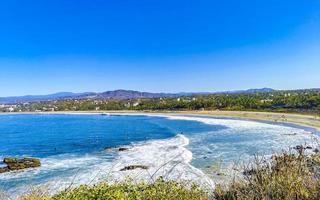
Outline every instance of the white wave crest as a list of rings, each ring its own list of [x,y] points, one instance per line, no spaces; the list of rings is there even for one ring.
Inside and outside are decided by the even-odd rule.
[[[100,155],[88,155],[79,157],[75,157],[68,155],[43,159],[41,168],[28,170],[18,173],[9,173],[0,176],[1,180],[9,179],[13,180],[28,179],[39,176],[45,177],[47,175],[52,177],[36,183],[36,185],[46,185],[49,189],[50,193],[54,193],[65,188],[82,184],[93,184],[102,181],[115,182],[122,181],[129,177],[135,181],[139,181],[143,180],[148,182],[152,182],[161,176],[168,180],[192,181],[201,185],[205,188],[210,189],[214,187],[213,181],[200,170],[190,165],[192,158],[192,153],[184,147],[189,144],[189,139],[180,134],[170,139],[154,140],[137,143],[130,146],[128,151],[120,152],[112,161],[102,159]],[[9,192],[16,195],[24,193],[30,186],[23,185],[10,189]],[[142,165],[148,167],[148,169],[137,169],[125,171],[120,170],[131,165]],[[51,176],[55,173],[55,176]]]

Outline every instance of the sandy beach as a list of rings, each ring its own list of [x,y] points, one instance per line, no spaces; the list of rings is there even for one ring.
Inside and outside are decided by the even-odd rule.
[[[244,119],[260,120],[264,121],[277,122],[294,124],[314,128],[319,131],[320,131],[320,116],[312,115],[293,114],[289,113],[284,113],[262,112],[240,111],[182,111],[180,112],[173,112],[176,114],[198,115],[203,116],[211,116],[230,117],[234,117]]]
[[[22,112],[4,113],[0,113],[0,114],[102,114],[106,113],[119,114],[148,114],[155,115],[159,114],[172,115],[183,115],[200,116],[223,117],[237,118],[251,120],[266,121],[273,122],[286,123],[304,126],[316,129],[318,131],[320,131],[320,116],[312,115],[295,114],[287,113],[262,112],[242,111],[135,111],[129,110],[113,111],[107,110],[109,111],[66,111],[44,112]]]

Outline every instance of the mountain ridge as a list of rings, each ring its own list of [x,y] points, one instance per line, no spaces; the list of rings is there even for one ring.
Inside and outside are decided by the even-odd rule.
[[[13,103],[23,103],[39,101],[50,101],[54,100],[75,99],[124,99],[147,98],[154,98],[169,97],[188,96],[195,95],[218,94],[224,94],[228,93],[232,94],[239,93],[246,93],[267,92],[271,92],[276,90],[269,88],[262,88],[258,89],[238,90],[231,91],[213,92],[190,92],[168,93],[163,93],[143,92],[139,91],[131,90],[120,89],[116,90],[101,92],[85,92],[81,93],[65,92],[59,92],[51,94],[43,95],[30,95],[18,96],[0,97],[0,103],[4,104]]]

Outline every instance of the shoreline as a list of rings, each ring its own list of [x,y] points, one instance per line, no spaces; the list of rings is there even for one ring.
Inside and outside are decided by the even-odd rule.
[[[267,117],[264,115],[268,115],[271,120],[271,117],[279,117],[283,118],[281,113],[263,113],[249,112],[251,113],[240,111],[203,111],[179,111],[171,112],[173,111],[159,112],[153,112],[147,111],[143,112],[129,111],[88,111],[82,111],[78,112],[32,112],[0,113],[0,115],[30,115],[67,115],[96,115],[99,119],[99,115],[105,114],[106,115],[127,115],[136,116],[140,115],[155,116],[165,115],[170,116],[181,116],[216,117],[237,118],[235,119],[252,120],[265,122],[269,122],[265,119],[253,119],[252,115],[253,116],[259,116]],[[224,179],[219,175],[215,175],[209,174],[209,172],[204,170],[207,169],[203,163],[201,165],[205,167],[201,167],[194,165],[189,161],[187,166],[195,170],[194,174],[195,173],[199,173],[199,185],[204,185],[204,189],[206,189],[207,182],[211,186],[217,184],[222,184],[229,179]],[[300,119],[301,117],[309,119],[311,116],[288,114],[292,117],[297,117]],[[130,161],[125,161],[129,163],[124,165],[118,168],[120,169],[131,165]],[[268,121],[274,123],[283,123],[282,121]],[[240,118],[239,115],[243,115],[247,118]],[[284,123],[295,124],[290,122],[284,121]],[[225,174],[225,171],[221,170],[221,174]],[[187,142],[180,146],[183,148]],[[191,152],[191,149],[184,148],[187,150]],[[318,116],[315,120],[320,120]],[[298,125],[304,126],[306,125],[299,124]],[[141,164],[144,165],[143,161]],[[273,115],[270,117],[269,115]],[[200,181],[204,181],[203,183]],[[316,130],[319,131],[319,129]],[[151,145],[154,146],[154,144]]]
[[[106,111],[65,111],[43,112],[18,112],[4,113],[0,113],[0,115],[7,115],[30,114],[106,114],[111,113],[109,114],[132,115],[165,115],[179,115],[194,116],[217,117],[222,117],[243,119],[277,123],[289,124],[293,124],[307,127],[315,129],[320,132],[320,116],[312,115],[297,114],[285,113],[265,112],[243,111],[144,111],[122,110],[118,110],[120,111],[114,110],[108,110]]]

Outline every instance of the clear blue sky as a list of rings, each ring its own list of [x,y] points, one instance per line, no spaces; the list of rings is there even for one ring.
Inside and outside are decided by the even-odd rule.
[[[214,91],[269,87],[277,89],[287,89],[320,87],[320,0],[275,0],[261,1],[231,0],[227,1],[205,0],[188,1],[182,0],[85,0],[56,0],[52,1],[34,0],[9,0],[0,2],[0,96],[51,93],[61,91],[83,92],[88,91],[103,91],[121,88],[155,92],[206,91]]]

